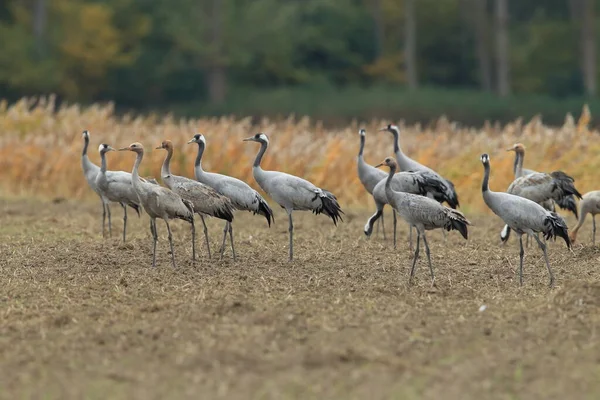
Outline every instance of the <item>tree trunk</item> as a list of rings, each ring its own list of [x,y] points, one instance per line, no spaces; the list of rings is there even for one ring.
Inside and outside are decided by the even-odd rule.
[[[32,26],[35,42],[36,52],[38,57],[43,57],[45,50],[45,43],[44,36],[47,19],[47,4],[46,0],[35,0],[33,11]]]
[[[405,30],[404,53],[406,72],[407,83],[410,90],[414,90],[418,88],[417,60],[416,55],[416,43],[417,39],[415,7],[415,0],[404,0],[405,8]]]
[[[594,6],[594,0],[582,0],[582,9],[581,40],[582,54],[581,65],[583,76],[583,80],[586,94],[590,96],[596,96],[596,51],[594,17],[595,19]]]
[[[490,54],[488,50],[489,37],[488,28],[488,18],[486,10],[486,1],[480,0],[472,0],[470,1],[473,12],[473,19],[476,47],[476,53],[479,69],[479,74],[481,89],[487,92],[492,91],[492,78]]]
[[[227,92],[227,74],[223,51],[223,32],[222,28],[223,22],[223,0],[212,0],[210,42],[212,49],[212,55],[209,61],[209,67],[207,77],[207,83],[210,102],[217,105],[221,104],[225,101]]]
[[[509,46],[508,29],[508,7],[507,0],[495,0],[495,31],[496,47],[497,79],[497,91],[499,96],[504,97],[510,94]]]

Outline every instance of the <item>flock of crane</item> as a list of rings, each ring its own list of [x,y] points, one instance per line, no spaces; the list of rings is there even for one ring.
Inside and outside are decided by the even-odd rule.
[[[201,134],[195,134],[188,144],[198,144],[198,152],[195,161],[195,180],[171,174],[170,163],[173,153],[173,144],[165,139],[157,149],[167,150],[161,170],[162,187],[154,178],[140,178],[139,167],[144,157],[144,147],[137,142],[118,150],[137,153],[132,173],[107,170],[106,153],[116,150],[107,144],[100,144],[101,167],[92,163],[87,156],[90,134],[86,129],[83,134],[82,168],[88,184],[100,197],[103,208],[102,231],[106,236],[106,217],[108,217],[108,233],[112,234],[109,202],[119,203],[123,208],[123,241],[126,241],[127,207],[132,207],[139,216],[141,207],[149,215],[153,246],[152,266],[156,267],[156,247],[158,239],[156,219],[164,219],[167,228],[173,266],[176,266],[172,235],[169,219],[181,219],[191,223],[192,241],[192,261],[196,260],[195,213],[201,218],[209,259],[211,254],[205,217],[214,217],[225,221],[220,254],[223,258],[228,235],[234,261],[236,257],[233,235],[234,210],[244,210],[264,216],[269,226],[273,220],[273,211],[263,197],[246,183],[234,177],[203,171],[202,161],[207,139]],[[515,152],[514,180],[506,192],[494,192],[489,189],[490,169],[490,157],[486,154],[481,155],[484,172],[482,193],[485,203],[506,224],[500,235],[502,242],[506,242],[512,230],[518,235],[520,248],[519,282],[523,283],[523,261],[524,257],[523,236],[533,237],[542,251],[552,287],[554,278],[547,256],[546,240],[561,236],[569,250],[588,213],[592,215],[594,245],[596,228],[595,215],[600,213],[600,191],[592,191],[582,196],[574,186],[574,179],[563,172],[541,173],[523,168],[525,147],[518,143],[507,150]],[[426,231],[442,228],[442,232],[456,230],[467,240],[470,221],[457,209],[459,202],[453,183],[433,170],[411,159],[402,152],[399,143],[400,129],[391,124],[379,130],[391,133],[394,139],[394,157],[388,157],[375,167],[364,162],[363,153],[367,131],[359,129],[360,145],[357,162],[359,180],[374,199],[377,211],[368,219],[363,232],[370,237],[374,224],[380,219],[383,227],[383,209],[387,203],[393,208],[395,249],[397,214],[408,223],[410,230],[409,245],[413,251],[412,233],[415,228],[417,233],[409,280],[413,278],[422,240],[424,245],[433,285],[435,281]],[[269,138],[263,132],[242,140],[260,143],[260,148],[253,164],[253,175],[260,188],[287,212],[289,223],[289,260],[293,261],[293,223],[292,214],[294,210],[309,210],[316,214],[322,213],[330,217],[335,225],[342,220],[343,211],[334,195],[304,179],[278,171],[266,171],[261,168],[261,162],[269,144]],[[578,223],[569,235],[567,224],[555,211],[555,205],[572,212],[578,217]],[[579,214],[575,197],[581,199]],[[379,167],[387,167],[390,171],[386,172]]]

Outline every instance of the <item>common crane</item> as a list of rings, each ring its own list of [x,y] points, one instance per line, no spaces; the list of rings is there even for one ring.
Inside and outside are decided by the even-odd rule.
[[[330,217],[336,226],[338,220],[343,221],[341,215],[343,213],[334,195],[326,190],[317,187],[308,181],[292,175],[277,171],[264,171],[260,166],[262,158],[266,151],[269,143],[267,135],[263,133],[258,133],[253,136],[242,140],[258,142],[261,146],[253,165],[253,175],[259,186],[275,200],[280,206],[286,210],[289,220],[289,261],[293,261],[293,225],[292,212],[295,210],[309,210],[316,214],[323,213]]]
[[[390,204],[400,216],[403,219],[417,230],[417,241],[409,279],[410,284],[414,275],[416,263],[419,255],[420,239],[422,237],[424,243],[430,271],[431,275],[432,285],[435,284],[435,277],[431,261],[429,248],[426,236],[426,231],[441,228],[448,231],[457,229],[466,240],[468,237],[468,226],[470,223],[460,211],[449,208],[430,198],[413,194],[396,191],[392,189],[392,183],[397,166],[397,162],[391,157],[387,157],[378,167],[385,165],[391,169],[385,183],[385,190],[387,198]]]
[[[588,213],[592,215],[592,235],[593,245],[595,245],[596,228],[595,217],[598,214],[600,214],[600,190],[596,191],[591,191],[583,195],[580,204],[580,208],[579,217],[577,225],[573,228],[570,234],[570,238],[572,243],[576,242],[577,234],[579,230],[583,224],[586,218]]]
[[[523,262],[524,252],[522,234],[532,235],[542,250],[550,279],[550,287],[554,282],[554,277],[548,259],[546,245],[534,234],[541,232],[547,240],[558,236],[562,237],[570,250],[571,244],[566,223],[558,214],[547,210],[534,201],[527,198],[504,192],[494,192],[489,189],[490,167],[490,159],[488,154],[483,154],[480,158],[484,168],[484,175],[482,185],[482,193],[485,204],[511,228],[519,235],[520,253],[519,282],[523,284]]]
[[[127,147],[121,148],[118,151],[131,151],[136,153],[136,158],[132,172],[132,184],[134,189],[137,194],[144,209],[150,218],[150,227],[153,238],[153,259],[152,266],[156,267],[156,248],[158,237],[156,223],[156,218],[163,219],[167,227],[173,267],[176,267],[172,237],[172,234],[169,223],[169,219],[181,219],[191,223],[192,239],[192,260],[195,261],[195,235],[194,214],[193,205],[188,201],[183,199],[178,195],[169,189],[146,182],[141,180],[139,176],[139,165],[141,164],[144,154],[144,149],[141,143],[136,142]]]
[[[192,204],[194,212],[199,215],[203,224],[206,245],[209,258],[211,258],[210,246],[208,236],[208,230],[204,218],[205,215],[214,217],[224,220],[230,225],[233,220],[233,212],[234,208],[230,199],[216,192],[213,188],[194,180],[185,177],[172,174],[170,168],[170,163],[173,153],[173,146],[171,140],[165,140],[155,149],[165,149],[167,153],[161,169],[161,177],[164,184],[175,193]],[[235,260],[235,252],[232,239],[232,246],[233,256]]]
[[[236,178],[222,174],[206,172],[202,166],[202,159],[206,146],[206,140],[203,134],[195,134],[188,144],[196,143],[198,146],[198,151],[195,163],[195,176],[196,180],[212,188],[222,195],[230,199],[236,210],[245,210],[265,217],[270,228],[273,217],[273,213],[267,202],[259,193],[244,182]],[[229,231],[232,249],[233,251],[233,232],[232,223],[228,222],[225,225],[221,251],[221,258],[223,255],[227,233]],[[235,261],[235,250],[233,256]]]

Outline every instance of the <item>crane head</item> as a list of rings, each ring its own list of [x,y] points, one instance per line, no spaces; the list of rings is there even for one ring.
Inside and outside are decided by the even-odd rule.
[[[397,125],[391,124],[389,124],[385,127],[378,130],[381,131],[387,131],[396,135],[400,133],[399,128]]]
[[[169,140],[163,140],[160,146],[156,147],[156,149],[164,149],[169,150],[173,148],[172,142]]]
[[[515,143],[512,147],[506,149],[506,151],[514,151],[517,153],[524,153],[525,147],[523,144],[519,143]]]
[[[103,154],[110,151],[116,151],[116,150],[107,144],[100,144],[98,150],[100,154]]]
[[[266,135],[266,134],[259,132],[252,136],[242,140],[245,141],[253,141],[261,143],[265,143],[268,144],[269,142],[268,138]]]
[[[388,166],[390,169],[395,170],[396,170],[397,166],[396,160],[392,157],[386,157],[381,163],[375,166],[377,168],[381,167],[382,166]]]
[[[89,140],[89,137],[90,135],[88,130],[84,130],[82,133],[82,137],[87,140]]]
[[[480,158],[481,162],[485,165],[489,164],[490,160],[489,154],[485,153],[480,156]]]
[[[359,136],[364,137],[366,136],[366,130],[362,128],[360,129],[359,130]]]
[[[128,146],[129,147],[120,148],[119,151],[130,151],[138,153],[143,153],[144,151],[143,145],[142,144],[138,142],[135,142]]]
[[[191,140],[186,143],[188,144],[196,143],[201,144],[206,144],[205,138],[203,134],[197,133],[199,134],[195,134]]]

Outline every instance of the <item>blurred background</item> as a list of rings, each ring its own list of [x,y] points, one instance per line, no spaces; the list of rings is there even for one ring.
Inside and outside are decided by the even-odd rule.
[[[0,97],[13,101],[25,96],[55,93],[59,102],[84,103],[114,101],[118,112],[164,111],[183,116],[223,115],[227,114],[262,116],[308,115],[332,123],[342,123],[354,118],[404,118],[407,122],[428,121],[443,115],[466,124],[479,124],[486,120],[506,121],[542,113],[545,123],[562,124],[567,112],[578,114],[583,104],[588,103],[593,114],[597,109],[597,38],[595,9],[600,0],[140,0],[5,0],[0,3]]]

